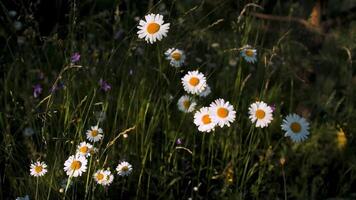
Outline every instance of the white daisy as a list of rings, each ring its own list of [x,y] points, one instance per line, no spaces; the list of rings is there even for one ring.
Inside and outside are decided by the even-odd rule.
[[[210,108],[206,107],[202,107],[201,109],[194,114],[194,123],[198,126],[198,130],[202,132],[209,132],[215,129],[216,124],[212,121]]]
[[[65,162],[64,165],[64,170],[68,176],[71,176],[76,177],[81,176],[83,172],[86,172],[87,166],[87,159],[79,154],[78,154],[70,156]]]
[[[258,101],[250,105],[249,110],[249,117],[252,123],[255,123],[256,121],[256,127],[260,127],[262,128],[267,127],[269,123],[273,120],[273,116],[272,115],[273,111],[272,108],[262,101],[260,102]]]
[[[87,135],[87,139],[92,142],[96,142],[102,139],[103,135],[103,130],[97,126],[92,126],[90,130],[87,130],[86,135]]]
[[[181,50],[173,48],[169,48],[165,53],[166,59],[169,60],[170,60],[170,65],[178,68],[182,66],[184,62],[186,57],[185,56],[184,52]]]
[[[209,85],[207,85],[205,89],[199,94],[200,97],[204,97],[208,96],[211,92],[211,89]]]
[[[183,95],[178,101],[177,105],[179,110],[184,112],[187,113],[194,111],[195,108],[197,104],[193,99],[193,98],[187,95]]]
[[[114,177],[111,173],[110,170],[105,170],[101,169],[94,173],[93,177],[96,182],[101,185],[106,186],[110,185],[113,181]]]
[[[140,30],[137,32],[139,38],[143,39],[143,38],[148,42],[152,43],[156,42],[156,40],[160,41],[164,36],[166,36],[169,29],[170,24],[168,23],[164,24],[163,16],[159,14],[149,14],[145,16],[145,20],[140,20],[138,27],[136,27]]]
[[[181,79],[185,91],[192,94],[198,94],[204,91],[207,86],[206,79],[206,78],[203,74],[196,70],[197,71],[190,71]]]
[[[116,170],[118,174],[118,175],[123,176],[127,176],[132,172],[132,168],[133,169],[131,164],[125,161],[123,161],[117,166]]]
[[[30,167],[30,173],[32,176],[37,177],[45,175],[47,172],[47,165],[43,162],[38,161],[36,162],[31,164]]]
[[[230,126],[230,122],[231,124],[235,119],[236,112],[235,111],[232,105],[227,101],[225,103],[225,100],[220,98],[216,100],[210,104],[211,115],[213,122],[214,123],[218,124],[221,128],[222,127],[225,125]]]
[[[82,142],[77,146],[77,153],[81,155],[86,157],[90,156],[93,150],[93,146],[90,143]]]
[[[23,197],[17,197],[16,200],[30,200],[29,195],[27,195]]]
[[[289,114],[283,121],[282,126],[281,124],[282,130],[286,131],[285,135],[286,137],[289,136],[292,140],[294,142],[300,142],[306,139],[309,134],[309,123],[302,117],[296,114]]]
[[[247,61],[245,62],[251,63],[255,63],[257,60],[257,50],[253,48],[249,45],[247,45],[243,47],[240,52],[241,56]]]

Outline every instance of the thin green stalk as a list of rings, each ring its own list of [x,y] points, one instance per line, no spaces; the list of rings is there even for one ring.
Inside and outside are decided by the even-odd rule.
[[[36,177],[36,188],[35,199],[37,200],[38,198],[38,189],[39,181],[39,177]]]

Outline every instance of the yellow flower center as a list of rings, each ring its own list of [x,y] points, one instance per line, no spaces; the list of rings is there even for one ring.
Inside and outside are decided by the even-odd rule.
[[[299,123],[295,122],[293,122],[290,126],[291,130],[295,133],[299,133],[301,130],[301,125]]]
[[[152,22],[153,23],[149,23],[147,27],[147,31],[149,34],[153,34],[159,31],[160,29],[160,25],[156,23]]]
[[[189,80],[189,84],[193,86],[197,86],[199,84],[200,80],[198,78],[194,77],[193,77]]]
[[[99,181],[103,179],[104,177],[105,176],[101,173],[98,173],[96,176],[97,180]]]
[[[80,161],[76,160],[74,160],[71,164],[71,166],[70,166],[72,170],[76,170],[80,169],[81,165],[82,165]]]
[[[35,170],[36,173],[38,173],[42,172],[43,168],[42,166],[35,166],[34,170]]]
[[[189,109],[190,105],[190,101],[188,100],[187,100],[183,102],[183,105],[185,109]]]
[[[245,53],[248,57],[252,57],[254,55],[254,51],[251,49],[247,49],[246,51],[245,49]]]
[[[258,109],[257,111],[256,109],[255,115],[257,119],[263,119],[265,117],[265,113],[262,109]]]
[[[88,151],[88,147],[87,146],[84,146],[80,147],[79,151],[82,153],[87,153]]]
[[[92,130],[91,133],[92,137],[96,137],[99,133],[98,134],[98,130]]]
[[[209,115],[207,114],[208,115],[204,115],[202,118],[203,125],[204,124],[210,124],[211,123],[211,119]]]
[[[180,54],[182,53],[176,52],[172,53],[171,55],[174,60],[179,61],[180,60],[182,55]]]
[[[229,112],[226,108],[220,107],[219,109],[218,107],[217,114],[218,116],[222,118],[226,118],[228,116]]]
[[[125,172],[129,170],[128,166],[124,166],[120,169]]]

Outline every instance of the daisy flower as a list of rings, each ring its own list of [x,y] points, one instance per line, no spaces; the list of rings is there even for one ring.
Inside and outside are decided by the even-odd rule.
[[[209,85],[207,85],[205,89],[199,94],[200,97],[204,97],[208,96],[211,92],[211,89]]]
[[[269,123],[273,120],[273,116],[272,115],[273,111],[272,108],[262,101],[260,102],[258,101],[250,105],[249,110],[249,117],[252,123],[255,123],[256,121],[256,127],[260,127],[262,128],[267,127]]]
[[[106,186],[110,185],[113,181],[114,177],[111,173],[110,170],[105,170],[101,169],[94,173],[93,177],[96,182],[101,185]]]
[[[235,120],[236,114],[236,113],[232,105],[227,101],[225,103],[225,100],[220,98],[216,100],[210,104],[211,116],[213,123],[215,123],[222,127],[225,125],[230,126],[230,122],[231,123]]]
[[[30,200],[29,195],[27,195],[23,197],[17,197],[16,200]]]
[[[212,121],[210,108],[206,107],[202,107],[200,110],[195,113],[194,118],[194,123],[198,126],[198,130],[201,132],[209,132],[213,130],[214,130],[216,124]]]
[[[92,142],[96,142],[102,139],[103,135],[102,136],[103,131],[100,127],[99,129],[98,126],[92,126],[90,130],[87,130],[86,135],[87,135],[87,139]]]
[[[166,36],[169,29],[170,24],[168,23],[164,24],[163,17],[162,15],[158,14],[149,14],[145,16],[145,20],[140,20],[139,25],[136,27],[140,30],[137,33],[139,38],[141,39],[145,39],[147,43],[149,43],[153,44],[156,40],[160,41],[164,36]]]
[[[289,114],[283,121],[282,126],[281,124],[282,130],[286,131],[285,135],[286,137],[289,136],[292,140],[294,142],[300,142],[306,139],[309,134],[309,124],[306,120],[306,119],[296,114]]]
[[[170,65],[178,68],[182,66],[184,62],[186,57],[185,56],[184,52],[181,50],[173,48],[169,48],[165,53],[166,59],[169,60],[170,60]]]
[[[123,176],[128,176],[130,173],[131,175],[131,173],[133,169],[131,164],[125,161],[123,161],[117,166],[116,170],[118,174],[118,175]]]
[[[207,86],[206,79],[206,78],[203,74],[196,70],[197,71],[190,71],[181,79],[185,91],[192,94],[198,94],[204,91]]]
[[[253,48],[249,45],[245,45],[247,46],[244,46],[240,52],[241,56],[244,58],[246,62],[251,63],[255,63],[257,60],[257,50]]]
[[[31,164],[30,167],[30,173],[32,176],[37,177],[45,175],[47,172],[47,165],[43,162],[38,161],[36,162]]]
[[[83,172],[86,172],[87,166],[87,159],[79,154],[78,154],[70,156],[65,162],[64,165],[64,170],[68,176],[71,176],[76,177],[81,176]]]
[[[183,95],[178,101],[177,106],[178,104],[178,109],[183,112],[188,113],[194,111],[195,108],[197,104],[193,99],[193,98],[187,95]]]
[[[82,142],[77,146],[77,153],[81,155],[86,157],[90,156],[91,153],[93,149],[93,147],[90,143]]]

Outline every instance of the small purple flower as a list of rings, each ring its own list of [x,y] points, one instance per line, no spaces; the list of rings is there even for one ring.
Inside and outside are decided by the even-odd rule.
[[[178,145],[181,145],[183,143],[181,138],[178,138],[176,141],[177,146]]]
[[[100,79],[99,82],[100,87],[103,91],[107,92],[107,91],[111,90],[111,85],[102,79]]]
[[[276,108],[275,104],[273,104],[269,107],[271,107],[273,113],[276,109]]]
[[[80,55],[77,51],[76,53],[74,53],[71,57],[71,63],[75,63],[79,61],[81,56]]]
[[[42,88],[40,84],[37,84],[33,86],[33,94],[34,98],[40,97],[39,96],[42,92],[43,89]]]

